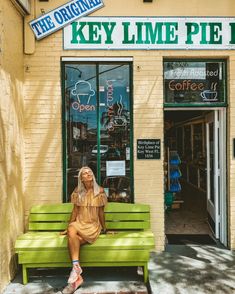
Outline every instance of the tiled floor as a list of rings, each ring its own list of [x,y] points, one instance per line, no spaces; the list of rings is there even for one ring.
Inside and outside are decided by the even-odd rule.
[[[211,232],[207,222],[206,199],[206,193],[199,191],[190,185],[186,183],[182,183],[182,190],[180,194],[180,198],[184,201],[181,205],[179,209],[173,209],[167,212],[166,213],[166,234],[211,234]]]

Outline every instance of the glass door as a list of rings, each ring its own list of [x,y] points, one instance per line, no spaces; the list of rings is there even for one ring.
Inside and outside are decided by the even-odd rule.
[[[131,67],[129,63],[83,63],[67,62],[62,64],[63,74],[63,87],[64,97],[63,112],[64,116],[63,125],[64,151],[64,199],[66,202],[70,200],[70,196],[77,184],[77,174],[82,166],[89,166],[93,171],[99,184],[105,188],[109,201],[126,202],[133,202],[132,181],[133,181],[132,166],[132,149],[131,109],[130,73]]]
[[[131,154],[131,142],[130,115],[131,111],[130,88],[130,69],[128,64],[101,64],[99,67],[99,80],[100,102],[99,114],[100,118],[100,159],[99,163],[100,167],[100,176],[101,182],[107,193],[110,201],[126,202],[130,202],[131,198]],[[108,149],[103,154],[102,149]]]
[[[221,243],[227,246],[227,224],[226,189],[226,109],[222,109],[218,110],[215,110],[206,116],[206,139],[207,161],[207,202],[208,220],[211,228],[214,233],[216,238],[220,240]]]
[[[213,112],[206,116],[206,142],[207,164],[207,202],[208,220],[211,228],[215,235],[217,235],[218,228],[216,220],[218,212],[217,213],[218,207],[218,201],[217,196],[218,198],[217,183],[217,174],[216,174],[218,159],[215,157],[217,156],[216,147],[217,146],[216,141],[218,141],[216,129],[215,130],[214,112]]]

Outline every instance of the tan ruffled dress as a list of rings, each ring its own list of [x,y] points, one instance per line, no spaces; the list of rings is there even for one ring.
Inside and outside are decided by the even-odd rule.
[[[78,194],[75,189],[71,196],[71,202],[78,206],[78,213],[75,221],[69,224],[75,227],[81,237],[89,243],[93,243],[98,237],[102,229],[99,218],[99,208],[106,205],[107,201],[107,197],[105,193],[100,193],[94,197],[94,193],[87,193],[82,199]]]

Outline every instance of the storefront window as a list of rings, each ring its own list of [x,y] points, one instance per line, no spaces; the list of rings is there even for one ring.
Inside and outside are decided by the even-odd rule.
[[[109,201],[126,202],[132,202],[132,172],[131,163],[132,155],[131,132],[131,104],[130,81],[130,64],[126,63],[113,63],[109,64],[97,63],[63,63],[64,81],[64,113],[64,140],[66,141],[64,145],[64,175],[65,179],[64,184],[65,201],[68,201],[71,193],[77,185],[77,174],[82,166],[89,166],[93,171],[99,184],[105,188]]]
[[[180,106],[185,105],[216,106],[224,106],[226,103],[226,61],[220,61],[209,60],[205,61],[201,60],[199,61],[177,60],[172,61],[173,60],[164,61],[164,94],[165,106]]]

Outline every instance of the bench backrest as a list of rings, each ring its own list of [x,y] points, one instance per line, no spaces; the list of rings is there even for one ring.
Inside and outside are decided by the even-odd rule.
[[[144,230],[150,228],[150,209],[149,205],[143,204],[117,203],[108,203],[105,209],[105,217],[107,229],[116,230]],[[73,204],[69,203],[62,204],[42,205],[33,206],[31,209],[29,219],[29,231],[61,231],[67,228],[68,223],[73,206]]]

